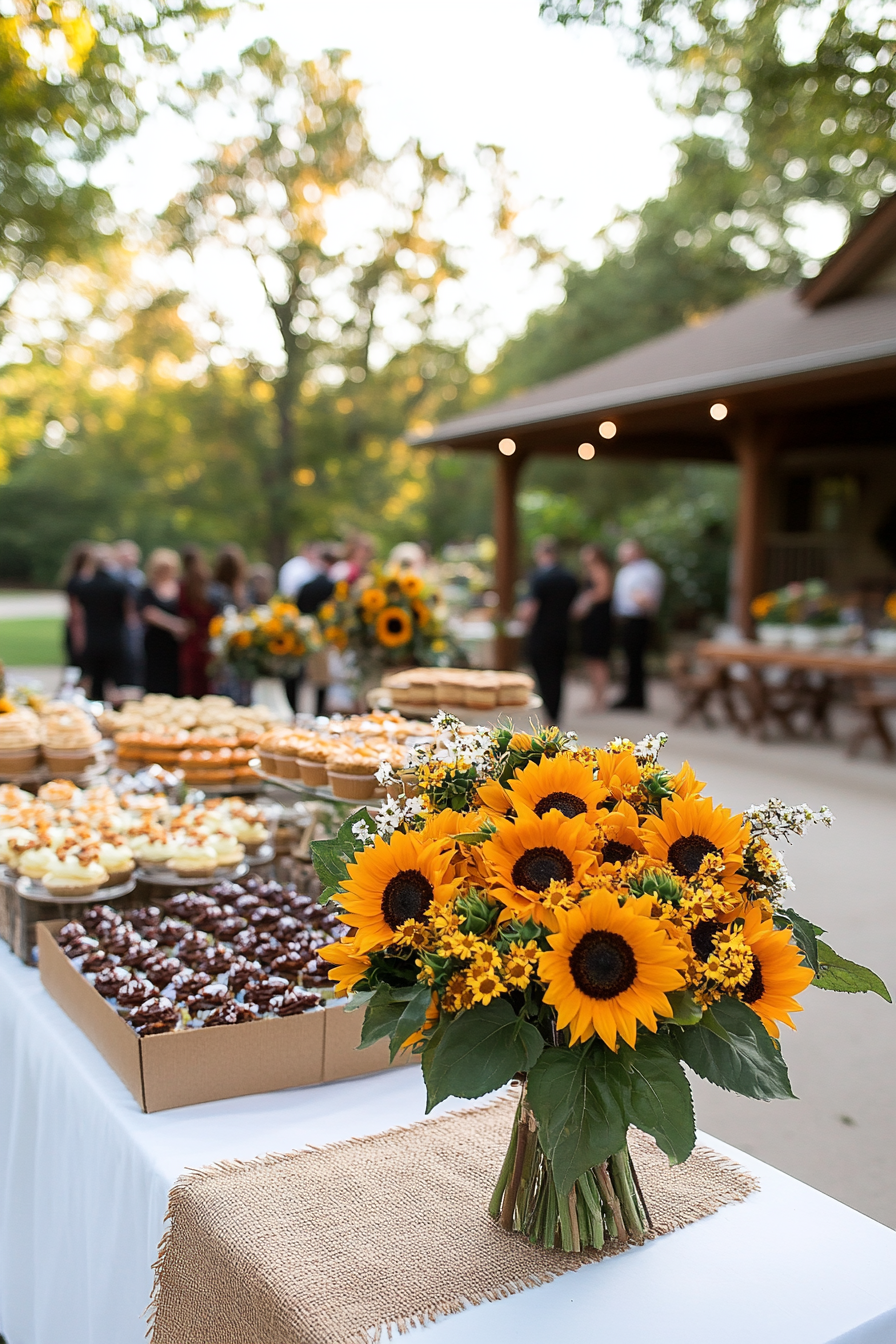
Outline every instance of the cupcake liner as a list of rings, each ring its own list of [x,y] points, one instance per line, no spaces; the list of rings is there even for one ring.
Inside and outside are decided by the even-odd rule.
[[[372,797],[377,783],[375,774],[345,774],[340,772],[328,771],[327,776],[334,796],[350,800],[364,800]]]

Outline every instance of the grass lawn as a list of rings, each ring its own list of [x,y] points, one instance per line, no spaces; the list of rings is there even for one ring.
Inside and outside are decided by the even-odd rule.
[[[52,617],[42,617],[30,619],[0,619],[0,661],[9,667],[24,666],[59,666],[63,659],[63,620]]]

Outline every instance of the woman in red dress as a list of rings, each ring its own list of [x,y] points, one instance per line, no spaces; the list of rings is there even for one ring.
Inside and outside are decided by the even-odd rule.
[[[181,644],[179,649],[181,694],[198,698],[209,693],[208,666],[210,659],[208,626],[210,621],[219,609],[208,593],[210,573],[200,547],[189,545],[182,550],[183,572],[180,594],[179,615],[191,623],[190,632]]]

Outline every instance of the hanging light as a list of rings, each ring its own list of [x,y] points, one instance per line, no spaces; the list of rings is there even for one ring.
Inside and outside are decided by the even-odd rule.
[[[516,442],[510,438],[505,437],[500,440],[498,446],[499,452],[506,456],[512,456],[516,450]]]
[[[711,405],[709,414],[715,421],[722,421],[728,416],[728,408],[724,403],[716,402]]]
[[[617,425],[612,421],[608,420],[600,423],[599,428],[599,434],[605,439],[612,439],[617,434]]]
[[[594,458],[596,449],[593,444],[586,442],[579,445],[577,452],[581,460],[588,461]]]

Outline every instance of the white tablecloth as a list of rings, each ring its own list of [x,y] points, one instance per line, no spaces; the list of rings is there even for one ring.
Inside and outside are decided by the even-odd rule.
[[[313,1088],[217,1102],[145,1116],[100,1056],[39,985],[38,973],[23,966],[0,943],[0,1330],[9,1344],[144,1344],[144,1320],[169,1189],[182,1170],[227,1158],[241,1158],[370,1133],[418,1119],[423,1115],[423,1085],[416,1068]],[[896,1233],[724,1144],[707,1140],[760,1176],[761,1192],[673,1235],[530,1291],[444,1319],[420,1336],[421,1344],[517,1344],[557,1338],[614,1339],[630,1344],[692,1344],[695,1338],[719,1338],[730,1344],[892,1344],[896,1339]]]

